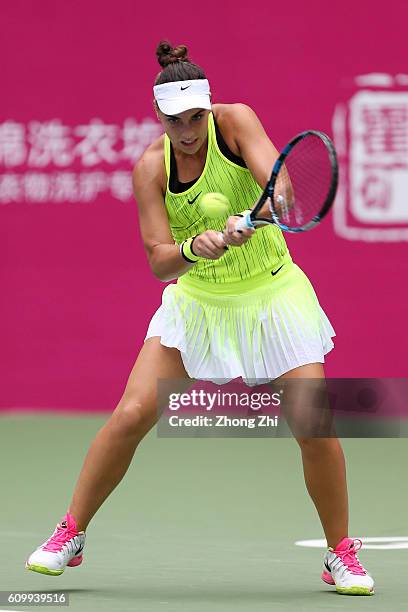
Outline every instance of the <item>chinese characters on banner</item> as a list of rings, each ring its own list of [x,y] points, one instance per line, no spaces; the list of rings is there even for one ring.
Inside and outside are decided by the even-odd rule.
[[[124,120],[123,125],[107,124],[95,117],[89,123],[73,127],[66,125],[59,119],[42,122],[32,120],[26,124],[10,120],[0,123],[0,204],[5,204],[25,202],[31,203],[90,202],[96,199],[99,194],[106,193],[117,200],[126,202],[132,199],[132,189],[131,172],[134,164],[147,146],[161,134],[161,126],[148,117],[140,122],[130,118]]]
[[[347,239],[369,241],[399,241],[408,240],[408,75],[398,75],[394,77],[384,74],[371,74],[355,78],[355,86],[347,100],[337,106],[334,117],[333,127],[340,164],[340,181],[339,190],[334,209],[334,224],[336,233]]]

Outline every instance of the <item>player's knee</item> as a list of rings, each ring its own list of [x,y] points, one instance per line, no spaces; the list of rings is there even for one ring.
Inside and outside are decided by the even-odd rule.
[[[123,435],[138,435],[147,431],[154,424],[153,412],[146,403],[135,398],[131,400],[128,400],[119,405],[112,416],[115,428]]]
[[[316,437],[297,437],[296,440],[300,447],[303,454],[310,456],[320,456],[325,453],[329,453],[338,447],[339,443],[337,438]]]

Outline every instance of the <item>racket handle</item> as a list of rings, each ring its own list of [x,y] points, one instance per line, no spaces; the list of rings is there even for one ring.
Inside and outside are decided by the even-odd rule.
[[[253,228],[255,227],[253,223],[252,222],[250,215],[250,211],[249,211],[245,213],[243,217],[236,222],[235,227],[235,231],[244,229],[249,228]]]

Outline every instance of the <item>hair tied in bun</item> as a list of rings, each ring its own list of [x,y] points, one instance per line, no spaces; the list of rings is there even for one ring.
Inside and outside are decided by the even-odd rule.
[[[156,55],[158,59],[159,64],[164,68],[171,64],[178,62],[188,61],[188,53],[187,49],[184,45],[180,45],[174,48],[171,45],[168,41],[165,40],[160,42],[156,50]]]
[[[168,40],[161,40],[156,49],[156,56],[160,65],[163,70],[156,76],[155,85],[171,82],[185,80],[206,79],[205,74],[201,67],[191,62],[188,56],[188,50],[186,46],[180,45],[173,47]]]

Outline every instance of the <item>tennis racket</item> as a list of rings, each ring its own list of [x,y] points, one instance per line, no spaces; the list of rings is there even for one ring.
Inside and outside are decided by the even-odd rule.
[[[336,152],[333,143],[327,135],[319,131],[309,130],[299,134],[290,141],[281,152],[273,167],[270,178],[260,198],[251,211],[243,214],[242,218],[236,224],[236,230],[247,228],[254,228],[259,225],[268,224],[275,224],[285,231],[290,232],[301,232],[309,230],[316,226],[327,214],[333,203],[336,193],[338,182],[338,165]],[[266,206],[270,213],[270,217],[264,217]]]

